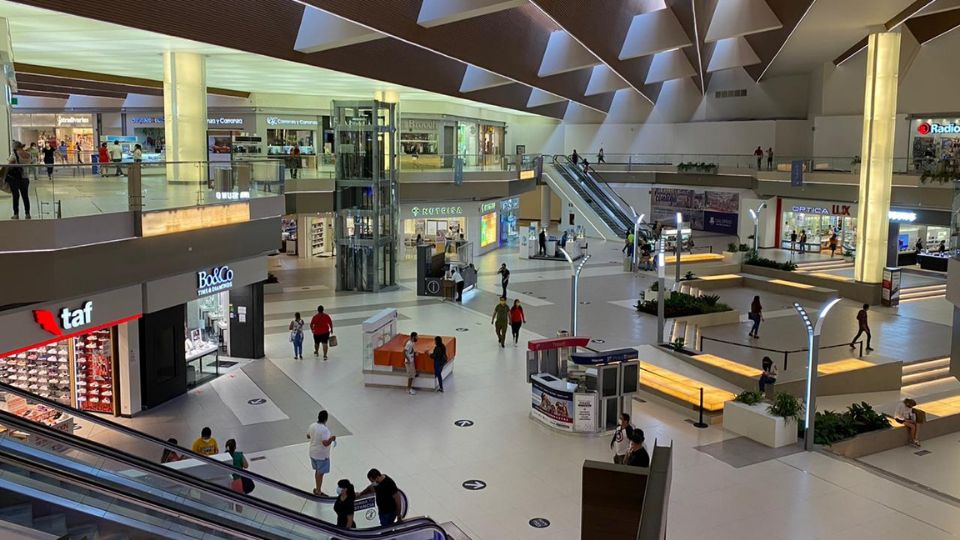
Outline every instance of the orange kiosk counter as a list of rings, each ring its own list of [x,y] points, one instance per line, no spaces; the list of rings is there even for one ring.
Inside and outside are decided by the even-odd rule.
[[[374,350],[374,365],[377,366],[404,369],[404,345],[409,338],[409,334],[396,334],[391,340]],[[431,354],[435,346],[435,336],[418,334],[418,339],[415,344],[415,365],[418,373],[434,374],[434,364]],[[456,354],[456,338],[451,336],[440,336],[446,348],[448,361],[447,365],[453,362]]]

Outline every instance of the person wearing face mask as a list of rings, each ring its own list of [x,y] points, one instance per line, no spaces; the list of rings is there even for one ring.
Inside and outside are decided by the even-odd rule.
[[[367,495],[375,492],[376,504],[378,511],[378,515],[381,526],[386,526],[401,521],[400,513],[401,507],[401,499],[397,485],[390,477],[383,474],[378,470],[374,468],[369,471],[367,477],[371,484],[359,496]]]
[[[354,519],[355,503],[356,495],[354,486],[346,479],[342,479],[338,481],[336,493],[337,497],[333,507],[337,515],[337,526],[343,528],[357,528]]]

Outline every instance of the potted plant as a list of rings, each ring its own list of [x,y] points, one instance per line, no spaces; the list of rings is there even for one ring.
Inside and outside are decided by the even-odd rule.
[[[744,391],[737,395],[734,399],[734,401],[748,405],[755,405],[763,401],[765,396],[761,392],[749,391]]]
[[[797,443],[799,419],[804,408],[798,399],[788,394],[778,394],[770,405],[764,404],[762,393],[747,390],[724,404],[723,424],[724,428],[771,447],[776,448]]]
[[[772,404],[768,408],[768,412],[776,416],[783,418],[788,421],[794,421],[799,424],[801,415],[804,409],[803,405],[799,399],[791,394],[783,393],[777,393],[773,400]]]
[[[734,242],[728,243],[727,249],[722,254],[724,258],[724,262],[728,264],[742,264],[744,257],[744,252],[740,250],[740,244]]]

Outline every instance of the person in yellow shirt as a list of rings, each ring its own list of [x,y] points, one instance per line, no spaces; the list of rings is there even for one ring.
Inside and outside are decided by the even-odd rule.
[[[204,427],[201,432],[201,437],[195,440],[192,445],[192,450],[194,453],[206,456],[213,456],[220,453],[217,440],[212,437],[212,430],[208,427]]]

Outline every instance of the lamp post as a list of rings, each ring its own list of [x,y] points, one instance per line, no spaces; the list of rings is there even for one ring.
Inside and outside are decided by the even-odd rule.
[[[580,272],[591,255],[585,255],[580,263],[575,266],[573,260],[564,249],[558,247],[557,249],[563,254],[570,266],[572,274],[571,278],[571,336],[575,336],[577,333],[578,289]]]
[[[638,254],[637,252],[639,227],[645,216],[645,214],[640,214],[635,221],[634,226],[634,231],[633,250],[631,260],[631,267],[633,271],[636,271],[638,267]]]
[[[674,289],[679,290],[680,286],[680,279],[681,273],[680,266],[682,247],[682,213],[678,212],[676,214],[677,233],[676,238],[676,249],[675,272],[675,282]]]
[[[805,394],[804,429],[804,449],[808,451],[813,449],[814,439],[816,404],[816,387],[819,359],[819,343],[824,320],[831,309],[839,302],[841,298],[835,298],[827,303],[821,310],[815,323],[812,321],[803,306],[795,302],[794,307],[806,327],[808,339],[808,362]]]
[[[665,302],[664,298],[665,278],[665,264],[664,241],[662,232],[658,239],[657,267],[658,277],[658,333],[656,343],[659,345],[662,341],[665,324]]]
[[[759,215],[762,209],[766,207],[766,202],[761,202],[761,203],[756,210],[752,209],[748,210],[754,223],[753,248],[753,253],[754,257],[759,257],[758,252],[759,232],[760,228],[759,221]]]

